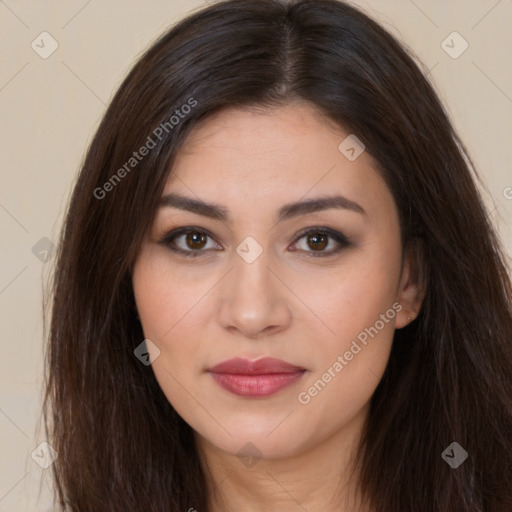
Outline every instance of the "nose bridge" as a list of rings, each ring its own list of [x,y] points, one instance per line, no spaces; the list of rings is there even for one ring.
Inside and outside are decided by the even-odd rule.
[[[275,301],[275,283],[271,283],[272,274],[269,269],[270,264],[268,251],[265,251],[254,260],[250,262],[237,255],[234,262],[235,267],[232,276],[233,281],[231,289],[232,298],[240,308],[245,308],[247,315],[251,309],[255,315],[258,310],[261,315],[265,306],[268,306]]]
[[[268,250],[262,254],[253,261],[249,262],[238,256],[235,260],[235,266],[233,276],[237,294],[247,295],[249,296],[257,292],[262,296],[272,293],[270,289],[271,285],[270,281],[271,273],[269,270],[269,265]]]
[[[220,320],[225,328],[236,329],[248,336],[255,336],[262,331],[271,328],[284,327],[289,321],[291,317],[282,284],[268,267],[273,267],[269,251],[262,251],[255,258],[255,247],[251,245],[252,241],[247,241],[247,245],[241,243],[233,257],[234,266],[224,291],[222,305],[220,313]],[[252,255],[248,259],[247,255]]]
[[[257,291],[263,296],[271,292],[270,288],[273,283],[270,283],[271,273],[268,267],[272,265],[271,249],[263,244],[259,235],[260,243],[252,236],[246,236],[237,246],[233,255],[233,259],[234,269],[232,273],[237,296],[239,294],[241,299],[246,293],[249,297]]]

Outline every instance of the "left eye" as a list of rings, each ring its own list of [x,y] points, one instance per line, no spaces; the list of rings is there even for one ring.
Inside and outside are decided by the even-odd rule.
[[[328,256],[337,253],[342,249],[349,246],[350,243],[346,237],[341,233],[325,228],[320,229],[312,229],[300,235],[294,245],[301,245],[297,243],[304,238],[305,242],[299,250],[310,254],[310,255],[315,257],[320,256]],[[325,250],[328,246],[332,246],[329,250]],[[333,240],[333,244],[328,243]],[[313,250],[307,250],[308,247]]]
[[[342,249],[351,245],[347,238],[342,233],[326,228],[315,228],[302,233],[296,239],[292,246],[292,251],[297,251],[308,253],[314,257],[329,256],[338,252]],[[213,239],[210,234],[201,229],[193,228],[179,228],[166,235],[160,242],[170,248],[168,249],[187,257],[196,257],[209,250],[223,250],[220,246],[213,242],[208,248],[208,239]],[[299,243],[303,238],[305,243]]]

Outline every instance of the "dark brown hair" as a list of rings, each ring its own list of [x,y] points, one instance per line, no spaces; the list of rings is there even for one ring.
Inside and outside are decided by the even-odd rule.
[[[329,120],[357,135],[376,162],[398,206],[403,247],[415,244],[427,290],[422,309],[416,321],[395,333],[388,367],[374,395],[359,454],[362,491],[377,512],[502,512],[512,510],[512,288],[503,251],[475,183],[479,178],[440,101],[412,55],[378,24],[354,7],[334,0],[230,0],[211,5],[187,17],[162,36],[139,60],[123,82],[107,110],[88,151],[72,195],[61,236],[51,294],[51,314],[46,355],[45,425],[49,442],[60,454],[52,467],[57,503],[68,512],[100,512],[209,510],[206,478],[194,442],[192,428],[177,414],[161,390],[151,369],[133,355],[144,337],[135,306],[130,274],[143,238],[153,220],[158,201],[180,145],[198,122],[224,108],[238,106],[273,108],[297,100],[308,102]],[[470,456],[455,470],[440,455],[455,440]],[[126,166],[133,153],[147,143],[149,136],[156,145],[134,165]],[[178,108],[196,102],[175,124],[168,121]]]

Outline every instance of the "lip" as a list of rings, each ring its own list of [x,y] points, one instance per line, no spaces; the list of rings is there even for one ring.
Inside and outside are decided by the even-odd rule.
[[[293,365],[281,360],[270,357],[266,357],[253,361],[239,357],[227,360],[207,370],[212,373],[216,373],[244,375],[263,375],[270,374],[293,373],[306,370],[304,368]]]
[[[250,397],[264,397],[272,395],[298,381],[306,371],[305,369],[274,358],[266,357],[255,361],[239,358],[230,359],[219,364],[208,370],[215,382],[224,389],[239,396]]]

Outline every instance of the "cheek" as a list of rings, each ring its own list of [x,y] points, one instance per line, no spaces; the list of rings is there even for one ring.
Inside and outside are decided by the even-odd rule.
[[[363,250],[355,252],[340,265],[327,272],[317,272],[311,279],[305,280],[302,276],[297,282],[297,294],[306,298],[310,310],[326,325],[325,333],[329,339],[342,340],[351,339],[364,329],[371,326],[391,308],[397,297],[397,288],[400,272],[400,249],[395,245],[382,243],[378,241],[368,242]],[[395,317],[392,310],[389,316]],[[390,325],[385,330],[392,330]]]
[[[349,280],[345,284],[337,288],[337,295],[331,295],[333,304],[325,303],[325,309],[319,314],[333,332],[326,332],[313,357],[312,372],[299,391],[296,399],[316,418],[337,418],[321,427],[328,430],[349,422],[368,402],[379,384],[388,362],[393,340],[396,309],[393,305],[392,287],[382,287],[377,291],[374,286],[364,286]],[[312,419],[312,429],[318,427]]]
[[[189,278],[185,286],[184,277],[171,268],[165,255],[147,252],[142,252],[134,268],[132,282],[136,304],[145,337],[157,346],[160,352],[150,365],[160,386],[170,403],[188,419],[186,412],[190,407],[188,394],[184,390],[188,389],[191,369],[198,368],[197,354],[200,337],[193,327],[198,323],[194,320],[194,306],[204,293],[204,287],[196,283],[192,286]]]
[[[135,264],[132,281],[136,305],[144,331],[145,336],[150,339],[158,340],[162,343],[171,338],[183,318],[192,311],[204,293],[206,283],[192,279],[184,271],[170,266],[168,256],[158,251],[152,251],[148,250],[142,252]]]
[[[331,390],[323,393],[317,404],[328,403],[341,393],[344,398],[342,408],[352,403],[354,407],[371,396],[386,368],[393,340],[396,313],[402,308],[396,301],[396,291],[400,270],[400,249],[398,240],[391,244],[376,240],[367,242],[364,250],[347,259],[345,264],[334,269],[331,273],[317,276],[315,287],[310,287],[307,304],[324,325],[318,324],[325,334],[316,351],[314,370],[307,383],[310,388],[311,394],[304,388],[310,399],[316,397],[324,387]]]

